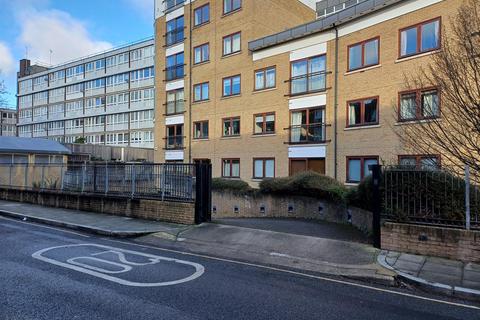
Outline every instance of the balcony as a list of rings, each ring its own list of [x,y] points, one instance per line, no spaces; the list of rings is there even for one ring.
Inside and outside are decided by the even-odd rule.
[[[310,124],[294,125],[286,129],[289,131],[289,144],[314,144],[323,143],[327,142],[326,135],[326,128],[330,124],[320,123],[315,124]]]
[[[166,0],[165,3],[165,13],[169,12],[173,10],[183,4],[185,0]]]
[[[166,81],[170,81],[183,78],[184,76],[184,68],[185,64],[180,64],[182,65],[177,65],[170,67],[168,67],[164,70],[166,74]]]
[[[165,34],[166,46],[171,46],[175,44],[183,42],[185,38],[184,37],[184,27],[180,27],[173,30],[169,31]]]
[[[168,101],[165,105],[166,105],[166,115],[170,115],[179,114],[185,112],[185,106],[184,108],[185,100],[181,99],[181,100],[172,101]]]
[[[178,136],[168,136],[165,138],[166,142],[165,149],[168,150],[177,150],[184,149],[184,145],[183,144],[184,140],[184,136],[180,136],[176,135]]]
[[[323,71],[319,71],[321,72],[310,73],[298,76],[293,77],[289,80],[290,84],[290,96],[300,95],[305,94],[326,91],[326,78],[327,72]]]

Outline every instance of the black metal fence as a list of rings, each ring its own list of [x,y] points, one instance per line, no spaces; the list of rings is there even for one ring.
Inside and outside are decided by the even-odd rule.
[[[195,189],[197,181],[196,174],[196,166],[192,164],[112,164],[108,163],[102,164],[0,164],[0,186],[16,189],[30,189],[66,191],[84,193],[93,193],[109,195],[124,196],[134,198],[152,198],[163,200],[191,202],[195,201],[196,195]]]
[[[382,177],[383,201],[382,219],[398,222],[480,229],[480,187],[469,179],[468,175],[460,176],[447,169],[425,169],[414,167],[388,166],[384,168]]]

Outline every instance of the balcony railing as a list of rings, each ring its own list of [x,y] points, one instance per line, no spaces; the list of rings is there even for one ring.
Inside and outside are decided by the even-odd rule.
[[[184,147],[183,143],[184,141],[184,136],[180,136],[176,135],[178,136],[168,136],[165,138],[166,142],[165,150],[174,150],[183,149]]]
[[[326,127],[330,125],[323,123],[317,123],[319,124],[299,125],[293,125],[286,130],[289,130],[289,144],[304,144],[319,143],[323,143],[327,141],[326,136]]]
[[[326,76],[327,72],[323,71],[320,72],[310,73],[303,75],[293,77],[289,80],[290,84],[290,95],[296,95],[322,91],[326,90]]]
[[[167,67],[165,70],[166,74],[166,81],[169,81],[182,78],[184,77],[184,64],[180,65],[176,65],[171,67]]]
[[[165,34],[166,44],[166,46],[170,46],[184,41],[184,27],[180,27],[176,29],[170,31]]]
[[[166,104],[166,115],[168,115],[182,113],[185,111],[185,106],[184,108],[185,102],[185,100],[181,99],[183,100],[169,101]]]
[[[165,0],[165,10],[166,12],[184,3],[185,0]]]

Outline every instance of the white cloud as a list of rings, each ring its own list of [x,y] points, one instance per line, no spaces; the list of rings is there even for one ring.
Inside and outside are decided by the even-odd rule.
[[[139,13],[146,19],[148,20],[152,20],[153,23],[154,15],[154,0],[125,0],[125,2],[135,9]],[[157,1],[164,1],[162,0],[156,0]]]
[[[15,67],[16,67],[13,56],[11,52],[9,47],[4,43],[0,41],[0,75],[4,76],[9,74],[15,71]]]
[[[50,63],[50,49],[52,52],[51,64],[58,64],[66,61],[112,48],[112,44],[108,42],[96,40],[92,38],[87,29],[85,23],[76,19],[66,12],[57,10],[39,10],[29,7],[21,11],[17,17],[18,23],[21,29],[20,35],[17,40],[20,46],[28,49],[28,58],[34,62]]]

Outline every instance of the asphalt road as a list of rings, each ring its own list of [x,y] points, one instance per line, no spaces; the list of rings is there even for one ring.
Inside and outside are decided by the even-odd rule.
[[[167,319],[401,319],[480,319],[480,308],[472,308],[472,304],[456,301],[427,300],[423,297],[400,291],[392,292],[386,288],[378,288],[275,269],[168,251],[139,245],[131,241],[120,241],[88,235],[76,234],[70,231],[0,218],[1,245],[0,250],[0,319]]]

